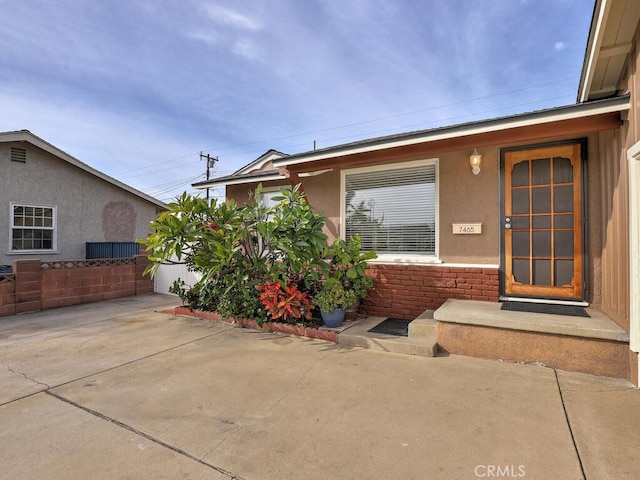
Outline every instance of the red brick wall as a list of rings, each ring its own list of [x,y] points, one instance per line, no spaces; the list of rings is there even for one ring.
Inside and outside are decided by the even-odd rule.
[[[489,267],[416,266],[402,265],[369,265],[368,273],[374,280],[374,285],[360,310],[367,315],[408,319],[413,319],[428,309],[436,309],[450,298],[489,301],[498,301],[499,293],[499,268]]]
[[[133,258],[121,259],[55,261],[25,260],[15,261],[13,268],[14,274],[0,276],[0,316],[44,310],[83,303],[87,303],[153,292],[153,282],[151,277],[141,275],[150,260],[142,254]]]

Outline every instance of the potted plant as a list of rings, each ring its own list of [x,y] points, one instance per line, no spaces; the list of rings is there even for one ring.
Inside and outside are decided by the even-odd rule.
[[[373,279],[366,275],[367,261],[377,258],[377,254],[372,251],[366,252],[362,252],[362,243],[359,235],[355,235],[347,242],[341,239],[336,239],[329,250],[329,255],[331,259],[330,263],[332,271],[332,277],[341,281],[345,289],[355,293],[355,297],[353,303],[345,307],[347,311],[346,318],[349,320],[355,320],[361,302],[367,295],[373,284]]]
[[[326,326],[332,328],[338,327],[343,323],[346,308],[354,304],[357,299],[355,292],[351,290],[346,290],[340,280],[333,278],[327,279],[323,288],[314,298],[313,302],[320,311],[323,320]]]

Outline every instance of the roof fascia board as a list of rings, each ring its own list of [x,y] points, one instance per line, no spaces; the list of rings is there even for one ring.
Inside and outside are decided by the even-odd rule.
[[[552,111],[546,111],[523,115],[515,118],[511,117],[495,120],[491,120],[439,129],[413,134],[409,134],[403,138],[390,139],[386,138],[374,139],[357,144],[347,145],[327,148],[323,151],[312,152],[295,155],[274,161],[274,166],[280,168],[339,156],[350,155],[398,147],[449,139],[458,137],[475,135],[516,128],[574,119],[583,117],[628,110],[630,106],[630,101],[628,96],[600,101],[597,105],[587,104],[578,104]]]
[[[164,209],[168,208],[166,204],[128,185],[93,168],[28,131],[19,131],[15,132],[7,132],[0,133],[0,143],[19,142],[27,142],[77,167],[84,171],[120,188],[153,204]]]
[[[270,161],[278,159],[283,157],[287,155],[272,149],[268,151],[250,163],[235,172],[234,171],[234,175],[240,175],[252,172],[253,171],[258,170],[264,167],[264,165]]]
[[[606,21],[609,15],[611,4],[611,0],[598,0],[594,8],[593,23],[591,28],[585,56],[578,95],[578,102],[584,102],[588,100],[590,88],[592,84],[595,67],[597,63],[603,39]]]
[[[232,178],[216,181],[215,179],[208,182],[203,182],[192,184],[192,187],[201,190],[217,186],[239,185],[242,184],[254,183],[266,181],[280,180],[284,180],[287,178],[278,173],[272,173],[259,176]]]

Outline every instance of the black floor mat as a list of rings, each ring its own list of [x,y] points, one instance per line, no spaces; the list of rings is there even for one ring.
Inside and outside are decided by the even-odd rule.
[[[374,333],[391,335],[408,337],[408,326],[411,321],[402,319],[388,318],[383,321],[374,327],[368,330],[368,332]]]
[[[584,307],[569,305],[543,304],[539,303],[519,302],[502,302],[501,310],[549,314],[558,315],[562,315],[584,317],[589,317],[589,316]]]

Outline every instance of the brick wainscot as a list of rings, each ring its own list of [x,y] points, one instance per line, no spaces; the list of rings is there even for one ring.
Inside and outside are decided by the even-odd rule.
[[[497,267],[487,266],[446,266],[370,264],[367,272],[374,280],[374,285],[360,310],[368,316],[392,317],[412,320],[428,309],[436,310],[449,298],[498,302],[499,293],[499,271]]]

